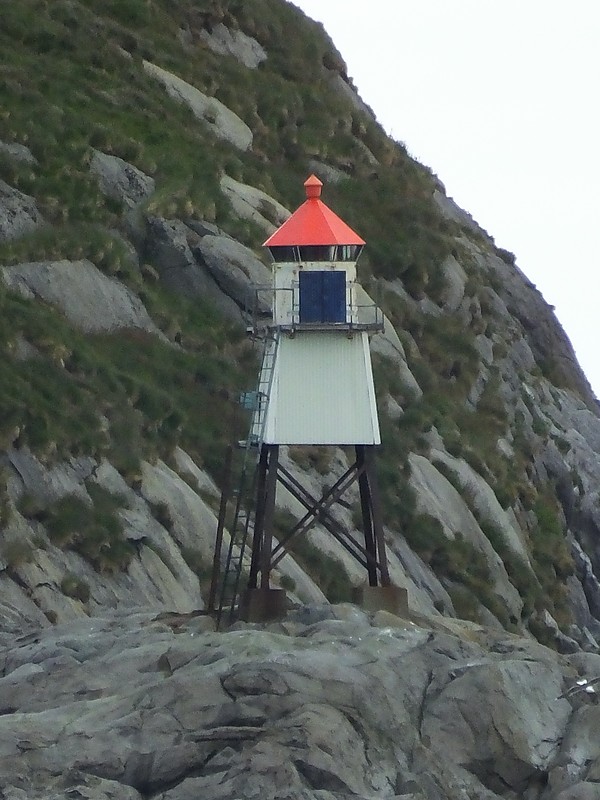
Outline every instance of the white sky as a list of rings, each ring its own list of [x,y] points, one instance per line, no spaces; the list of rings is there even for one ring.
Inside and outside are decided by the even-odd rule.
[[[446,186],[447,193],[493,236],[497,245],[517,254],[517,264],[553,306],[596,393],[600,397],[599,313],[600,283],[600,208],[600,0],[335,0],[293,0],[307,15],[322,22],[347,64],[350,77],[387,132],[406,145],[410,154],[433,170]]]

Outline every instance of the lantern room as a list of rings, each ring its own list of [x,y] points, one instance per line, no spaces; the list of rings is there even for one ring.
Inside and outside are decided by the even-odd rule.
[[[370,314],[366,311],[367,304],[359,305],[356,287],[356,262],[366,242],[320,200],[322,183],[314,174],[305,181],[306,200],[265,243],[273,262],[273,325],[284,330],[336,330],[361,326],[375,321],[375,305],[370,305]]]

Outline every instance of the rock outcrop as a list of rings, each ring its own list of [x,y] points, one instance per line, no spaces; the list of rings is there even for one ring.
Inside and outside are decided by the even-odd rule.
[[[0,154],[5,154],[15,161],[26,163],[32,165],[37,163],[36,159],[29,148],[27,146],[17,143],[7,143],[0,140]]]
[[[523,796],[548,799],[591,796],[598,772],[600,753],[596,745],[597,707],[589,704],[575,681],[593,677],[600,668],[600,657],[560,657],[532,641],[457,622],[452,630],[402,619],[383,612],[370,616],[344,605],[331,607],[314,606],[290,612],[286,620],[263,627],[238,625],[227,633],[213,633],[209,619],[197,615],[133,613],[108,615],[8,638],[4,633],[0,698],[0,778],[5,796],[36,799],[77,795],[95,800],[116,797],[180,800],[201,796],[207,800],[260,796],[269,800],[323,800],[327,798],[446,798]]]
[[[221,188],[230,201],[236,214],[241,218],[249,220],[259,225],[268,236],[289,217],[290,212],[273,198],[263,191],[235,180],[226,175],[221,178]]]
[[[121,282],[102,273],[89,261],[62,261],[29,263],[0,268],[0,275],[7,286],[30,299],[38,298],[57,307],[74,326],[85,332],[109,332],[126,328],[140,329],[157,335],[163,336],[152,320],[140,299]]]
[[[272,280],[271,271],[254,255],[250,249],[228,237],[207,235],[202,237],[194,249],[200,256],[210,273],[225,295],[231,298],[242,308],[252,308],[252,293],[254,287],[269,287]],[[270,310],[270,305],[265,300],[260,310],[266,312]]]
[[[209,31],[204,29],[200,31],[200,37],[215,53],[232,56],[249,69],[254,69],[267,58],[267,54],[263,47],[253,38],[239,30],[232,30],[222,23],[218,23]]]
[[[183,553],[203,553],[208,561],[216,527],[216,518],[211,510],[183,479],[163,464],[143,464],[142,496],[134,492],[109,462],[82,457],[47,469],[30,451],[11,450],[1,466],[8,477],[8,492],[11,499],[11,518],[3,530],[0,570],[0,617],[12,620],[11,630],[19,630],[26,624],[48,625],[50,621],[66,622],[96,614],[102,609],[140,607],[188,612],[203,608],[203,600],[197,576],[184,559]],[[123,526],[122,540],[129,544],[132,554],[125,569],[101,572],[89,559],[72,550],[61,548],[50,538],[40,518],[62,500],[73,496],[91,504],[88,486],[100,487],[118,500],[118,515]],[[20,502],[25,495],[29,508],[23,508]],[[203,486],[210,480],[203,475]]]
[[[170,96],[176,100],[187,105],[195,116],[210,128],[217,137],[230,143],[239,149],[245,151],[251,148],[253,137],[252,131],[239,117],[216,98],[210,97],[177,76],[145,60],[143,64],[147,73],[161,82]]]
[[[40,227],[44,221],[34,199],[4,182],[0,179],[0,241],[15,239],[31,233]]]
[[[90,165],[91,171],[97,176],[102,192],[108,196],[123,203],[128,209],[132,209],[142,203],[154,192],[155,182],[152,178],[122,159],[115,156],[94,150]]]
[[[222,291],[216,276],[212,274],[203,258],[198,259],[194,252],[200,241],[201,236],[180,220],[165,220],[161,218],[151,217],[147,221],[147,233],[145,247],[145,254],[150,263],[156,268],[165,286],[179,293],[189,296],[197,296],[214,305],[220,312],[237,321],[240,321],[240,308],[234,299]],[[222,236],[217,231],[208,235]],[[202,235],[207,235],[207,230],[203,229]]]

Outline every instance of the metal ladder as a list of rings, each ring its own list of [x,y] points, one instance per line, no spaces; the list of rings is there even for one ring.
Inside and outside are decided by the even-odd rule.
[[[246,440],[238,443],[242,452],[237,479],[230,492],[231,481],[226,481],[221,502],[218,533],[225,529],[225,519],[230,500],[235,500],[232,522],[229,527],[230,540],[222,572],[221,567],[221,536],[217,536],[211,593],[215,600],[216,626],[218,630],[225,616],[229,624],[233,622],[238,602],[246,548],[252,537],[254,527],[257,468],[266,428],[268,406],[273,384],[274,371],[280,339],[277,334],[270,334],[264,338],[258,385],[254,395],[255,403],[251,422]]]
[[[259,378],[256,394],[257,401],[249,431],[250,446],[262,445],[266,428],[267,412],[272,389],[275,363],[277,355],[279,340],[278,334],[266,336],[264,341]]]

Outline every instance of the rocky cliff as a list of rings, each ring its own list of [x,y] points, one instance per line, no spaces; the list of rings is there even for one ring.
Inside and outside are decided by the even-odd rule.
[[[562,657],[533,641],[457,620],[403,620],[381,611],[370,617],[353,606],[306,606],[263,629],[237,624],[226,632],[214,633],[206,617],[138,612],[123,617],[101,615],[4,640],[3,676],[0,680],[0,746],[4,796],[8,798],[119,798],[168,800],[250,798],[301,800],[356,798],[458,798],[536,797],[569,800],[597,798],[600,752],[596,734],[599,708],[595,702],[600,656],[584,652]]]
[[[341,58],[322,29],[284,0],[178,2],[27,1],[3,6],[2,46],[11,57],[0,78],[4,98],[0,129],[0,617],[4,640],[2,766],[6,796],[166,797],[305,797],[596,797],[593,690],[575,682],[597,676],[600,597],[599,419],[597,402],[551,309],[508,253],[447,197],[441,182],[386,135],[355,91]],[[324,199],[368,241],[360,267],[362,284],[386,313],[385,331],[371,339],[383,439],[378,461],[392,581],[409,590],[410,620],[374,618],[340,603],[365,576],[319,526],[282,561],[276,576],[296,608],[282,624],[215,633],[204,616],[225,446],[245,434],[248,422],[236,398],[257,381],[257,353],[244,336],[250,287],[270,281],[261,243],[302,200],[302,182],[311,171],[325,182]],[[316,494],[348,466],[344,448],[286,448],[284,465]],[[338,513],[352,529],[359,499],[350,492]],[[281,520],[302,513],[283,491],[277,500]]]

